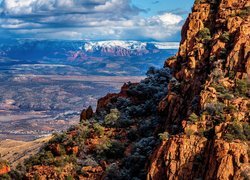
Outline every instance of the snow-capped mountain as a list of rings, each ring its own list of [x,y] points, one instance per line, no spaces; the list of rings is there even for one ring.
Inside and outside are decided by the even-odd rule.
[[[87,53],[88,54],[92,54],[104,56],[140,56],[153,53],[158,53],[162,50],[171,49],[177,49],[178,47],[178,43],[172,42],[149,42],[129,41],[98,41],[96,42],[85,42],[82,48],[82,51]]]
[[[117,55],[118,56],[137,55],[141,55],[151,53],[156,53],[160,51],[158,50],[165,49],[177,49],[178,47],[178,43],[174,42],[149,42],[129,41],[100,41],[96,42],[85,42],[83,48],[82,46],[82,50],[89,53],[93,53],[97,52],[105,54]]]
[[[90,51],[100,50],[102,48],[121,48],[129,50],[145,50],[147,45],[148,44],[144,42],[132,41],[99,41],[97,42],[86,42],[84,45],[84,50],[89,52]]]
[[[153,46],[157,49],[178,49],[179,43],[177,42],[149,42],[131,41],[98,41],[96,42],[85,42],[84,47],[83,47],[85,51],[92,51],[97,50],[101,48],[123,48],[129,50],[146,50],[149,45]]]
[[[149,56],[155,54],[161,55],[165,51],[169,51],[178,49],[179,43],[173,42],[151,42],[129,41],[73,41],[39,40],[17,40],[6,43],[0,43],[0,56],[8,57],[14,59],[20,59],[20,57],[26,60],[32,60],[55,59],[64,59],[73,61],[77,60],[98,59],[108,57],[130,57]]]

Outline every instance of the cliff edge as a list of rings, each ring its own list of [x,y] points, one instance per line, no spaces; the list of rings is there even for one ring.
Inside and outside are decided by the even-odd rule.
[[[148,179],[194,179],[198,178],[205,179],[243,179],[250,176],[249,151],[249,133],[250,93],[249,89],[250,77],[250,24],[249,22],[250,2],[245,0],[226,0],[216,1],[196,0],[191,13],[188,18],[182,30],[182,39],[178,54],[174,57],[166,61],[165,66],[173,69],[176,82],[168,85],[170,86],[168,94],[160,103],[159,110],[163,115],[166,131],[175,134],[178,132],[174,127],[182,127],[183,134],[173,135],[167,140],[156,150],[151,158],[151,163],[148,172]]]

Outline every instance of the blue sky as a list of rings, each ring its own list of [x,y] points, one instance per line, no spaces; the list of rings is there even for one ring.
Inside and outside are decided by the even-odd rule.
[[[92,40],[108,40],[115,39],[128,40],[163,41],[179,41],[181,28],[187,16],[191,9],[194,0],[108,0],[0,0],[0,38],[23,38],[56,39]]]

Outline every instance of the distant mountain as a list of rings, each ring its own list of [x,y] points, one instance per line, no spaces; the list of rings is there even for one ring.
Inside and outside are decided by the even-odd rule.
[[[6,43],[7,42],[1,43],[0,41],[0,56],[9,58],[14,59],[32,60],[57,59],[80,60],[93,59],[107,57],[126,57],[141,56],[160,53],[164,51],[173,49],[174,50],[178,49],[178,43],[174,42],[150,42],[128,41],[70,41],[48,40],[13,40]]]
[[[82,50],[88,54],[108,55],[109,56],[141,56],[147,54],[160,52],[161,50],[172,49],[178,49],[178,43],[172,42],[159,43],[155,42],[149,42],[129,41],[99,41],[97,42],[85,42],[83,47]]]

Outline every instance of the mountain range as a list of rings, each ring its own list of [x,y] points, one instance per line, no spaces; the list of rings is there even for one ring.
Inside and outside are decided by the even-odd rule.
[[[77,41],[45,40],[29,40],[12,40],[7,43],[5,42],[0,45],[0,56],[9,58],[14,59],[33,60],[52,59],[60,59],[64,58],[73,61],[77,60],[78,61],[90,59],[94,59],[106,57],[123,57],[144,56],[152,54],[158,54],[166,51],[167,50],[174,50],[178,48],[179,43],[175,42],[150,42],[128,41],[94,41],[90,42],[82,41]]]

